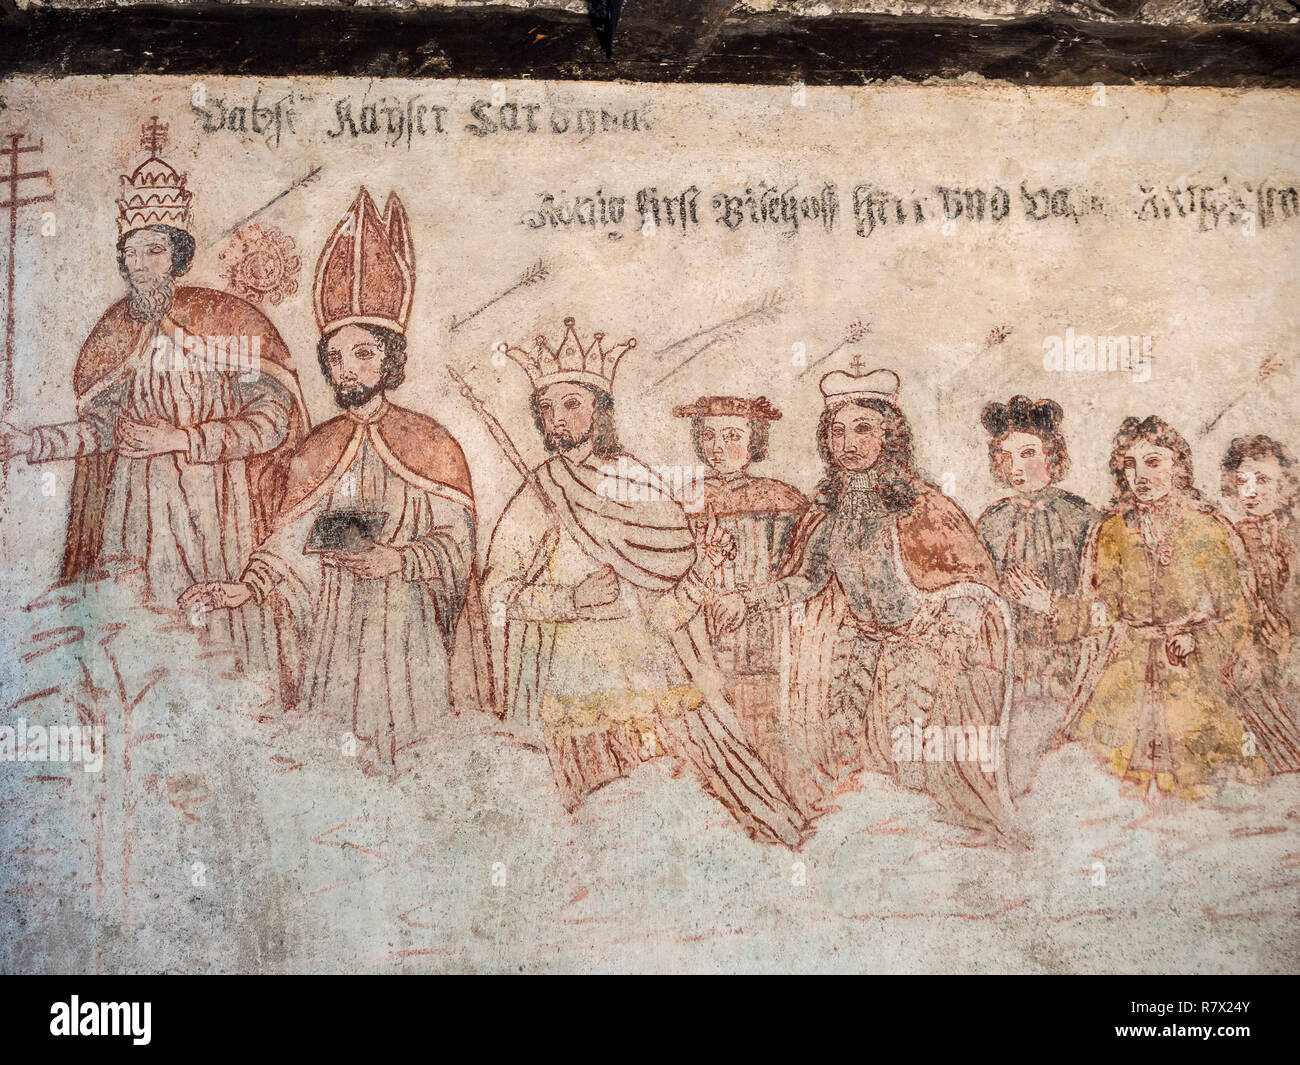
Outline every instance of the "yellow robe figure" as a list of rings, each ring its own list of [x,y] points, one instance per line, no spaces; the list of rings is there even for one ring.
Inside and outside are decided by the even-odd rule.
[[[504,624],[492,626],[493,659],[504,717],[517,725],[539,728],[566,808],[573,811],[587,795],[632,771],[644,760],[665,755],[692,766],[701,782],[756,840],[798,845],[807,820],[744,737],[724,696],[722,679],[704,660],[709,644],[688,574],[697,553],[683,511],[654,473],[629,455],[580,463],[556,455],[540,466],[506,507],[493,534],[484,586],[484,603]],[[602,564],[612,567],[618,579],[618,598],[604,606],[579,609],[574,598],[580,582]],[[618,499],[614,470],[634,471],[643,490]]]
[[[1228,529],[1214,514],[1192,502],[1173,502],[1144,519],[1139,512],[1113,515],[1100,526],[1092,547],[1092,580],[1086,572],[1079,595],[1057,600],[1058,640],[1067,641],[1093,635],[1101,637],[1091,656],[1085,652],[1068,735],[1087,744],[1104,758],[1112,772],[1146,790],[1153,775],[1159,790],[1194,799],[1214,791],[1210,779],[1216,771],[1229,766],[1258,777],[1267,773],[1264,761],[1253,753],[1225,678],[1250,630],[1250,614]],[[1182,632],[1192,635],[1195,649],[1180,662],[1166,650],[1167,639]]]

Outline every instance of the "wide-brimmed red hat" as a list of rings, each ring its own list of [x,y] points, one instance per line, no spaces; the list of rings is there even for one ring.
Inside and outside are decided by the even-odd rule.
[[[725,416],[735,416],[770,421],[779,420],[783,414],[771,405],[765,396],[752,399],[732,396],[701,396],[692,404],[674,407],[674,417],[687,418]]]

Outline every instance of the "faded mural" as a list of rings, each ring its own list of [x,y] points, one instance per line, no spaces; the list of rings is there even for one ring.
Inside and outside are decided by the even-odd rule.
[[[1294,93],[1240,90],[728,87],[151,77],[0,83],[0,199],[7,227],[0,505],[5,608],[0,626],[0,963],[9,971],[1287,971],[1300,961],[1299,549],[1294,391],[1300,184]]]

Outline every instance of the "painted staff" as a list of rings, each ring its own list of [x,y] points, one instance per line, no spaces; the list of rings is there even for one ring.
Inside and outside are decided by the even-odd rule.
[[[8,147],[0,148],[0,157],[8,160],[8,172],[0,180],[7,186],[8,198],[0,207],[9,211],[9,231],[6,294],[5,353],[2,392],[0,399],[0,422],[8,420],[13,399],[14,385],[15,285],[15,268],[18,212],[21,207],[55,200],[52,182],[48,170],[20,170],[20,155],[26,153],[39,153],[43,151],[43,141],[34,144],[22,145],[23,134],[10,134]],[[21,182],[43,180],[49,185],[50,191],[44,194],[20,196]],[[8,463],[0,464],[0,492],[7,486]]]
[[[708,787],[756,838],[797,848],[808,828],[808,815],[798,808],[761,756],[743,738],[743,732],[726,697],[724,680],[716,666],[702,657],[699,648],[708,646],[704,633],[679,628],[664,632],[703,701],[687,714],[686,731],[692,744],[684,753],[702,775]],[[531,583],[543,570],[558,543],[561,529],[573,534],[572,517],[561,510],[541,488],[537,473],[531,469],[505,430],[455,368],[447,367],[449,374],[510,461],[538,495],[553,523],[526,572],[525,583]]]
[[[494,439],[502,449],[509,461],[533,488],[538,489],[537,471],[531,469],[503,427],[495,417],[486,407],[462,375],[448,365],[447,371],[473,409],[483,421]],[[557,508],[546,494],[538,490],[538,497],[553,516],[558,518]]]

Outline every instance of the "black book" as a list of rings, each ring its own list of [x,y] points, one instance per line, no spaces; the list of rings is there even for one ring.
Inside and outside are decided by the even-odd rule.
[[[304,554],[323,553],[348,553],[367,550],[379,535],[388,517],[385,512],[360,510],[337,510],[325,512],[317,518],[312,527],[304,550]]]

